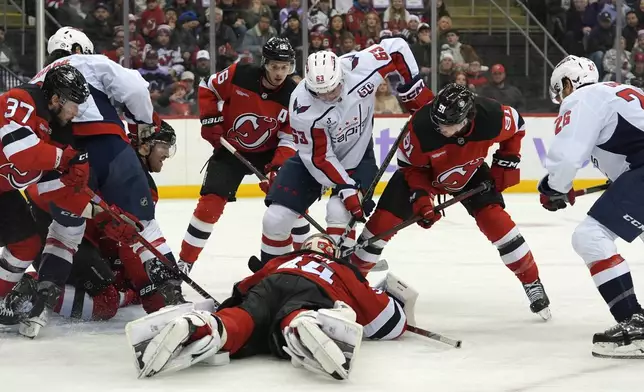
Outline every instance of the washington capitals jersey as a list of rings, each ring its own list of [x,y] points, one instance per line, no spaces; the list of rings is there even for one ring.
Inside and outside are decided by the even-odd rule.
[[[406,83],[418,74],[418,67],[406,41],[400,38],[390,38],[359,52],[340,57],[339,63],[331,66],[343,68],[343,89],[340,100],[334,103],[328,103],[316,98],[307,89],[305,83],[301,82],[292,94],[289,109],[291,120],[291,126],[299,154],[305,166],[318,183],[327,186],[355,184],[354,180],[347,175],[347,170],[357,168],[372,140],[375,90],[389,73],[398,72]]]
[[[359,272],[346,265],[335,262],[323,255],[315,252],[305,253],[296,252],[272,259],[259,271],[238,283],[237,288],[243,295],[263,279],[272,274],[281,273],[301,276],[315,283],[334,301],[342,301],[348,304],[357,314],[357,322],[364,327],[364,336],[373,339],[393,339],[401,335],[406,330],[406,316],[401,305],[385,292],[370,287],[367,281],[361,276]]]
[[[644,91],[629,85],[624,85],[610,82],[593,84],[580,88],[564,99],[555,123],[555,137],[549,149],[545,165],[548,172],[548,185],[554,190],[565,193],[572,188],[572,182],[577,172],[587,160],[591,160],[593,165],[613,181],[626,171],[644,165]]]
[[[143,78],[138,71],[125,68],[103,55],[71,55],[58,60],[49,65],[42,70],[32,79],[30,83],[41,83],[50,69],[59,65],[68,64],[78,69],[84,76],[88,84],[91,94],[87,101],[79,106],[79,113],[73,120],[73,130],[75,136],[88,136],[102,134],[115,134],[121,136],[124,140],[129,142],[121,119],[115,107],[113,102],[123,103],[126,119],[139,123],[152,124],[153,108],[148,89],[148,84]]]
[[[40,179],[43,171],[49,171],[58,167],[62,154],[62,150],[48,143],[52,132],[49,124],[50,116],[47,100],[39,87],[34,85],[26,85],[12,89],[0,96],[0,111],[4,114],[0,119],[0,193],[24,188]]]
[[[483,164],[491,146],[496,143],[500,144],[498,152],[507,155],[520,156],[521,140],[525,134],[524,120],[515,109],[486,98],[476,98],[475,103],[476,113],[466,133],[458,137],[444,137],[430,119],[431,104],[426,105],[412,116],[403,132],[408,132],[399,145],[397,153],[399,165],[411,190],[417,189],[441,193],[455,192],[464,188],[476,171]]]
[[[225,129],[225,139],[242,152],[254,153],[275,149],[279,146],[288,148],[293,154],[295,149],[289,123],[288,102],[296,84],[291,77],[287,77],[281,86],[275,90],[268,90],[263,87],[261,82],[264,72],[262,68],[254,65],[236,63],[202,81],[199,88],[199,105],[202,128],[220,125]]]

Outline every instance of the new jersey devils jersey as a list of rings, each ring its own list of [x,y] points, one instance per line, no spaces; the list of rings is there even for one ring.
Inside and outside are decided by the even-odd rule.
[[[59,165],[62,154],[61,149],[47,143],[52,132],[49,125],[50,117],[47,100],[39,87],[34,85],[25,85],[12,89],[0,96],[0,111],[5,114],[0,119],[0,146],[2,150],[0,157],[0,193],[24,188],[30,184],[37,182],[45,171],[53,170]]]
[[[277,90],[268,90],[262,87],[261,81],[264,71],[260,67],[253,65],[236,63],[202,81],[199,88],[199,101],[200,115],[202,127],[221,125],[226,132],[224,137],[241,152],[255,153],[275,149],[279,146],[295,149],[289,122],[288,104],[291,93],[295,88],[296,84],[289,76]]]
[[[486,98],[477,98],[475,102],[476,114],[469,126],[467,133],[457,137],[444,137],[430,119],[431,104],[426,105],[412,116],[405,130],[407,133],[398,147],[397,155],[399,165],[411,190],[420,189],[437,193],[451,193],[463,189],[488,155],[489,148],[495,143],[501,144],[497,152],[509,155],[520,156],[521,140],[525,134],[524,120],[515,109]]]
[[[305,83],[300,83],[292,95],[289,107],[294,138],[302,161],[316,181],[325,186],[331,186],[347,184],[354,185],[355,181],[348,175],[347,170],[357,168],[372,140],[375,93],[380,84],[388,74],[398,72],[407,84],[418,74],[419,70],[408,44],[402,38],[390,38],[359,52],[342,56],[338,64],[332,64],[333,67],[343,67],[343,90],[339,101],[333,103],[325,102],[313,96],[308,90]]]
[[[237,287],[241,293],[245,293],[267,276],[277,273],[283,273],[301,276],[317,284],[334,301],[342,301],[348,304],[357,314],[357,322],[364,326],[364,335],[369,338],[376,339],[393,339],[401,335],[406,330],[406,317],[401,305],[385,292],[370,287],[368,283],[358,272],[347,266],[336,262],[316,252],[288,254],[273,259],[258,272],[238,283]]]

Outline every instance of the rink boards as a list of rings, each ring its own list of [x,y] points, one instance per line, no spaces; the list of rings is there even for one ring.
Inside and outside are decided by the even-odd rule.
[[[204,174],[199,172],[213,152],[210,144],[202,139],[200,133],[200,121],[196,118],[184,118],[170,117],[166,119],[174,128],[177,135],[177,154],[171,159],[166,161],[162,173],[155,175],[161,198],[197,198]],[[523,193],[536,192],[537,182],[546,174],[543,165],[548,147],[554,136],[554,115],[524,116],[526,124],[526,136],[522,141],[521,183],[505,191]],[[405,114],[398,116],[376,116],[374,124],[374,140],[376,157],[380,162],[386,155],[408,118]],[[587,162],[579,172],[575,184],[575,189],[599,184],[605,181],[604,175]],[[237,197],[259,197],[264,194],[257,185],[258,181],[255,176],[246,176],[237,193]],[[376,191],[380,193],[396,167],[394,158]],[[498,147],[494,146],[490,151],[489,160]]]

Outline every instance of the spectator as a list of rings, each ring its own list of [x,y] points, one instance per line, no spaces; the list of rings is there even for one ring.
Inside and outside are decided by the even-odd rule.
[[[206,50],[200,50],[196,56],[196,66],[194,72],[196,83],[198,83],[205,79],[207,81],[211,74],[210,69],[210,60],[211,60],[209,52]],[[223,70],[225,67],[222,67]]]
[[[460,42],[460,38],[458,30],[452,29],[444,33],[447,43],[441,46],[441,51],[448,51],[452,54],[456,68],[462,70],[467,70],[469,63],[476,55],[476,53],[471,45],[463,44]]]
[[[466,73],[462,71],[456,71],[454,74],[454,83],[461,85],[466,87],[473,92],[476,92],[474,84],[468,83],[468,79]]]
[[[584,34],[588,35],[594,27],[598,25],[598,18],[602,8],[603,8],[604,3],[599,1],[593,0],[589,0],[583,18],[584,29],[583,27]]]
[[[566,22],[566,12],[570,6],[570,0],[546,0],[546,5],[548,16],[546,25],[548,30],[558,42],[562,42],[567,31]]]
[[[155,41],[152,46],[158,55],[158,64],[163,67],[167,68],[176,75],[180,75],[185,69],[186,62],[182,56],[182,47],[178,44],[179,40],[175,40],[173,43],[171,27],[164,24],[157,27]]]
[[[242,46],[243,49],[248,51],[253,57],[255,63],[259,65],[261,60],[262,47],[269,39],[277,36],[276,30],[271,26],[272,16],[269,14],[262,14],[258,23],[246,32]]]
[[[422,22],[429,24],[431,24],[432,12],[432,0],[424,0],[425,6],[425,10],[423,14]],[[437,12],[437,21],[442,17],[447,16],[449,17],[450,15],[443,0],[437,0],[437,4],[436,8]]]
[[[452,29],[452,20],[450,16],[442,16],[438,21],[437,23],[439,36],[443,37],[446,32]]]
[[[447,84],[452,82],[454,73],[456,69],[455,68],[454,60],[452,54],[449,52],[441,52],[440,58],[440,62],[438,68],[438,81],[437,85],[439,90],[443,88]]]
[[[356,33],[360,31],[363,25],[363,21],[368,13],[375,12],[374,8],[372,7],[371,0],[354,0],[352,6],[347,13],[346,18],[346,29],[352,33]]]
[[[129,29],[130,35],[129,37],[131,46],[134,45],[139,53],[140,53],[144,50],[146,43],[145,39],[143,37],[139,32],[137,28],[137,19],[135,15],[129,13]]]
[[[630,79],[630,84],[636,87],[643,88],[644,86],[644,53],[639,53],[634,56],[634,61],[633,78]]]
[[[176,11],[176,14],[180,16],[186,12],[190,12],[190,11],[194,12],[198,16],[203,18],[204,14],[205,16],[203,8],[194,3],[193,0],[175,0],[171,1],[166,1],[167,6],[169,4],[172,9],[173,7]],[[201,19],[199,23],[205,23],[205,19]]]
[[[217,70],[222,70],[232,64],[238,57],[237,53],[238,47],[241,42],[231,27],[223,23],[223,11],[219,8],[215,8],[215,42],[217,46],[217,62],[216,64]],[[208,48],[210,44],[209,34],[202,34],[199,43],[199,47],[204,48]],[[208,55],[207,59],[210,60],[210,57],[207,51],[201,50],[198,54],[204,52]],[[196,62],[200,62],[197,58]],[[208,69],[209,67],[209,60],[208,62]]]
[[[245,21],[246,26],[255,26],[259,21],[261,14],[271,14],[271,9],[266,5],[262,4],[262,0],[252,0],[249,8],[243,12],[243,18]]]
[[[157,102],[161,96],[163,91],[173,83],[173,80],[169,73],[167,68],[159,66],[158,61],[158,53],[152,49],[145,54],[143,65],[138,71],[149,84],[150,97],[153,103],[158,107]]]
[[[626,50],[631,51],[633,48],[638,37],[638,29],[639,21],[637,15],[634,11],[629,11],[626,15],[626,26],[624,26],[622,31],[622,35],[626,40]]]
[[[330,46],[336,54],[340,53],[342,45],[342,36],[346,30],[344,24],[344,19],[342,15],[337,15],[332,17],[330,22],[329,29],[327,32],[330,42]]]
[[[302,9],[300,8],[301,4],[300,0],[288,0],[288,7],[281,9],[279,14],[280,28],[283,32],[286,28],[288,19],[292,12],[296,12],[298,15],[298,21],[302,14]]]
[[[479,58],[475,56],[470,63],[468,69],[466,73],[468,81],[468,86],[473,86],[472,90],[479,92],[482,87],[488,83],[488,79],[484,76],[482,67]]]
[[[603,69],[602,61],[605,52],[613,46],[615,38],[615,30],[612,24],[613,20],[608,12],[602,12],[598,17],[598,25],[593,28],[589,35],[587,51],[589,53],[588,58],[592,60],[595,64],[597,66],[600,77],[604,74]]]
[[[330,0],[320,0],[312,6],[309,11],[308,20],[308,29],[311,30],[317,29],[321,26],[328,29],[329,23],[331,18],[340,14],[336,9],[332,8]]]
[[[338,55],[342,55],[349,54],[357,52],[356,47],[356,42],[354,37],[352,33],[346,30],[341,37],[341,46]]]
[[[640,22],[640,26],[638,27],[644,27],[644,1],[639,1],[639,6],[637,7],[635,7],[635,12],[637,13],[638,19]]]
[[[82,4],[80,0],[66,0],[64,4],[57,10],[56,15],[58,22],[63,26],[69,26],[74,27],[79,29],[83,28],[85,18],[87,17],[87,13]]]
[[[165,24],[169,26],[174,30],[177,26],[178,16],[176,8],[168,7],[164,9],[164,16]]]
[[[403,30],[402,34],[410,45],[415,44],[418,40],[418,28],[420,24],[420,18],[416,15],[410,15],[407,22],[407,26],[406,30]]]
[[[197,15],[192,11],[188,11],[180,14],[178,21],[178,27],[174,34],[176,38],[176,42],[179,46],[182,53],[182,57],[185,63],[190,64],[192,56],[199,48],[198,43],[203,41],[208,32],[203,32]]]
[[[326,41],[327,43],[327,47],[323,46],[325,38],[322,33],[316,32],[311,32],[309,35],[309,39],[310,43],[309,48],[309,55],[316,52],[324,50],[327,50],[329,41],[328,42],[328,38]]]
[[[88,37],[94,44],[95,52],[100,53],[110,48],[113,35],[113,27],[110,22],[110,11],[105,3],[98,3],[95,7],[93,14],[87,17],[84,22],[85,25],[83,30]]]
[[[629,80],[634,76],[630,71],[632,67],[630,61],[631,55],[630,51],[625,50],[626,41],[624,37],[620,37],[620,46],[621,58],[618,58],[617,51],[614,47],[610,49],[605,53],[603,60],[603,64],[605,75],[602,81],[616,81],[616,72],[621,72],[622,80]]]
[[[296,69],[299,73],[303,68],[302,40],[302,33],[300,21],[298,12],[294,10],[290,12],[287,18],[287,26],[281,36],[288,39],[295,51],[296,55]]]
[[[376,97],[374,111],[375,114],[402,114],[403,111],[397,99],[392,92],[388,83],[387,80],[383,80],[383,81],[378,87],[376,91]]]
[[[157,26],[163,24],[165,20],[165,16],[162,9],[159,6],[157,0],[146,0],[146,10],[143,11],[141,15],[141,27],[142,35],[147,39],[153,39],[156,35],[156,30]]]
[[[174,115],[188,115],[196,110],[195,81],[195,76],[191,71],[186,71],[181,76],[180,82],[172,84],[165,89],[162,95],[158,98],[157,103],[159,107],[164,109],[165,114]]]
[[[116,26],[123,24],[123,0],[114,0],[111,2],[113,6],[111,14],[112,14],[111,24]],[[129,4],[129,12],[136,12],[136,9],[134,0],[127,0]]]
[[[583,44],[584,38],[587,34],[584,33],[585,23],[584,25],[585,16],[587,12],[588,0],[574,0],[574,7],[570,7],[566,12],[566,23],[567,30],[561,42],[564,49],[569,53],[580,56],[585,55],[584,45]]]
[[[638,33],[638,39],[631,52],[631,56],[632,56],[631,62],[634,63],[634,57],[639,53],[644,53],[644,30],[640,30]]]
[[[383,29],[391,30],[393,35],[397,35],[407,28],[407,23],[411,15],[405,8],[404,0],[390,0],[390,5],[385,11],[383,15]]]
[[[524,98],[520,90],[516,87],[506,83],[506,75],[504,66],[500,64],[496,64],[491,67],[491,79],[490,83],[482,87],[479,94],[485,97],[493,99],[504,105],[511,106],[520,112],[525,108]]]
[[[14,54],[12,49],[5,43],[5,29],[2,27],[0,27],[0,65],[8,68],[15,73],[20,73],[19,65],[17,59]]]
[[[237,36],[238,40],[245,36],[248,29],[242,14],[238,11],[240,11],[235,4],[235,0],[221,0],[220,7],[223,12],[223,18],[222,23],[223,23],[231,27]]]
[[[361,50],[379,42],[380,40],[380,33],[382,29],[380,19],[377,13],[374,11],[366,14],[362,22],[361,28],[359,32],[355,33],[355,38],[357,50]]]
[[[600,12],[608,12],[611,16],[611,20],[615,21],[618,14],[616,7],[617,0],[607,0],[606,4],[604,6],[601,10]],[[631,10],[629,6],[624,3],[622,7],[622,10],[620,14],[621,20],[623,21],[626,14],[628,12]]]
[[[420,73],[425,79],[431,74],[431,52],[432,48],[431,41],[430,26],[425,23],[421,23],[418,29],[418,41],[410,47],[419,68]]]

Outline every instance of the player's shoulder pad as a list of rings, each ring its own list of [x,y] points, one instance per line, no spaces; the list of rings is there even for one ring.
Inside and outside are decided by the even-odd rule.
[[[431,104],[427,104],[414,113],[410,119],[407,127],[409,131],[413,133],[420,144],[421,151],[428,152],[436,150],[444,146],[449,140],[441,134],[430,118],[431,112]]]
[[[48,102],[40,86],[36,84],[26,83],[18,87],[10,90],[6,94],[8,98],[14,98],[20,101],[28,101],[24,103],[35,105],[36,113],[37,116],[49,122],[51,118],[50,112],[48,108]]]
[[[491,140],[498,136],[502,129],[504,129],[504,110],[502,105],[497,101],[487,98],[479,96],[475,98],[475,103],[476,113],[474,121],[475,125],[475,130],[468,139],[474,141]]]

